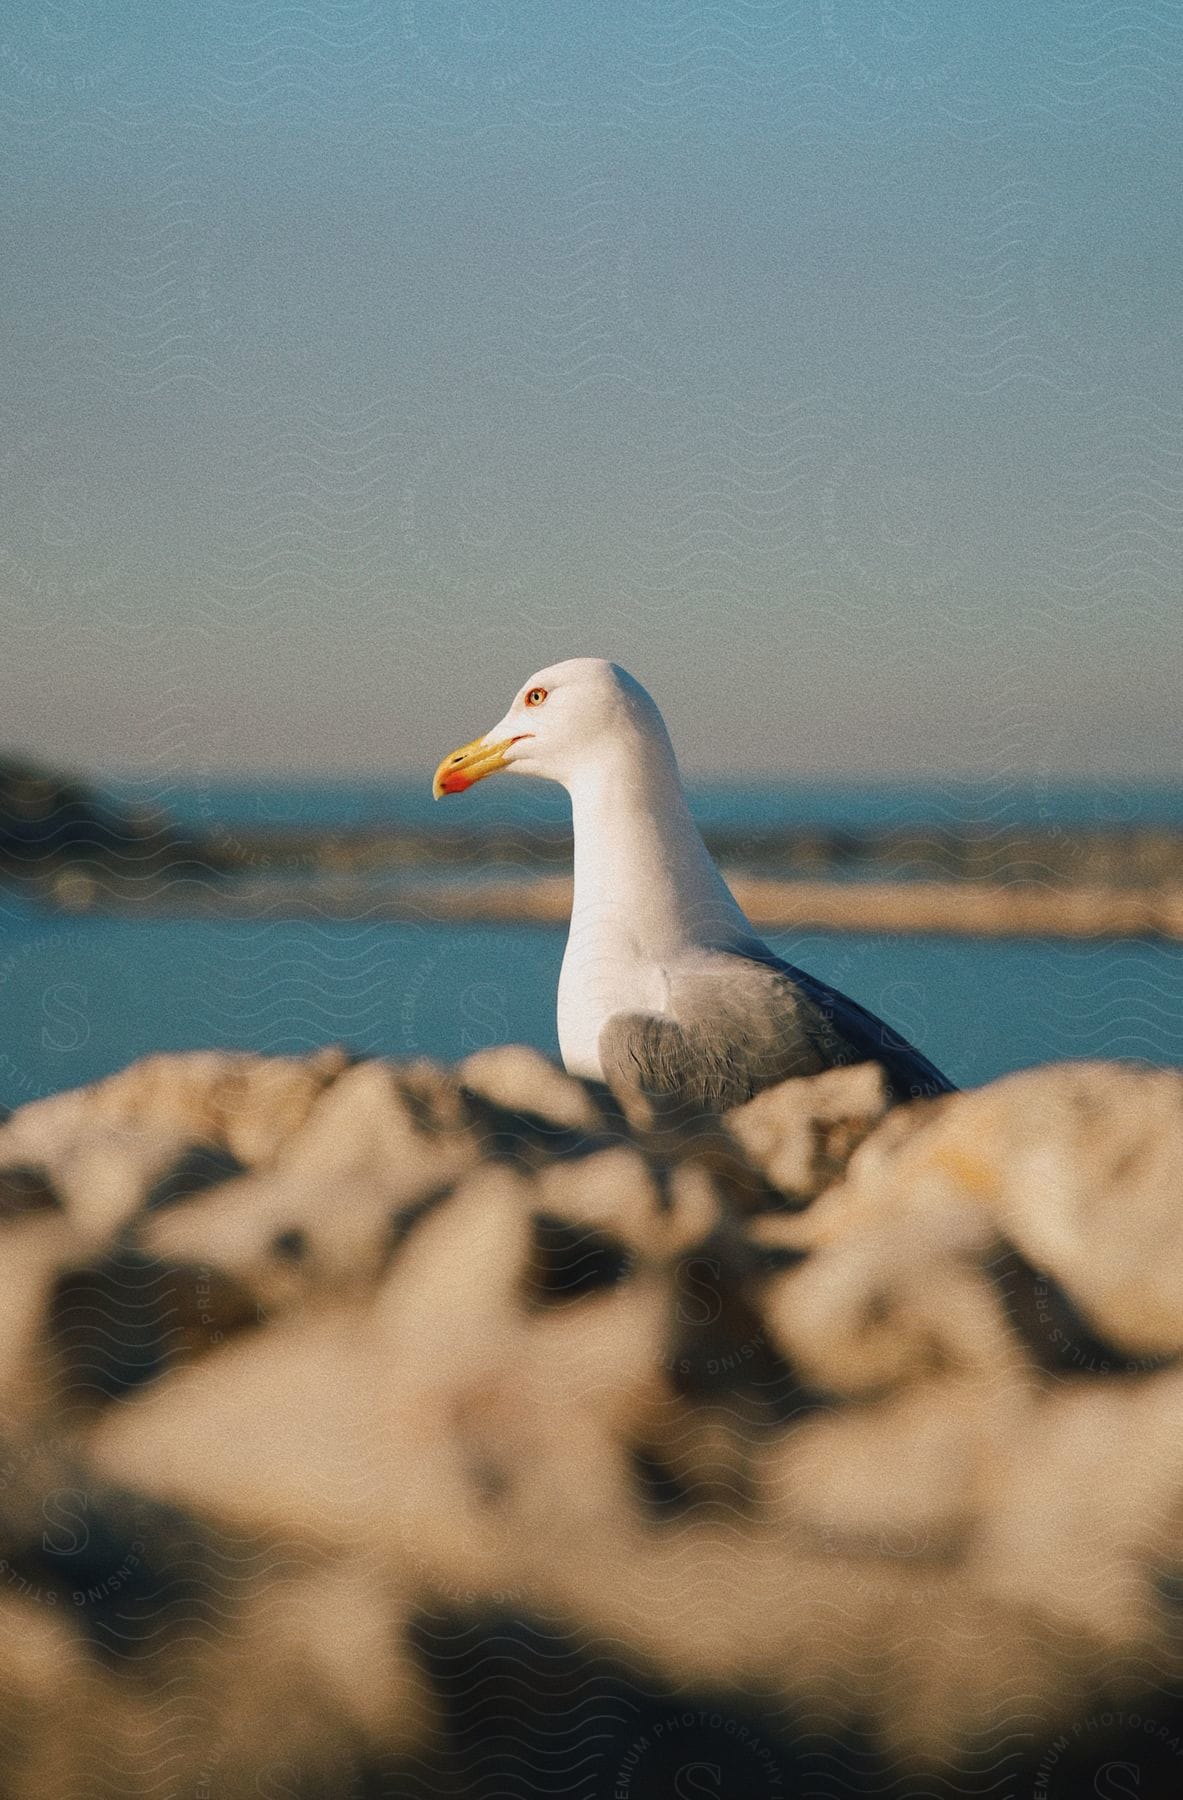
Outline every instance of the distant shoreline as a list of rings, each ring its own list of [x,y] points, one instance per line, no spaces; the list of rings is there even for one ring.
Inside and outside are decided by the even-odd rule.
[[[164,812],[109,803],[86,784],[20,760],[0,758],[0,881],[51,913],[139,918],[277,918],[562,926],[570,915],[570,825],[445,815],[356,824],[180,822]],[[1183,829],[1144,822],[1022,825],[963,822],[760,824],[718,819],[702,822],[706,842],[755,926],[766,931],[813,929],[847,933],[997,938],[1183,940]]]
[[[775,879],[726,871],[731,888],[753,924],[762,930],[819,929],[855,934],[928,935],[983,938],[1154,939],[1183,942],[1183,884],[1160,888],[953,881],[843,882]],[[258,917],[559,927],[568,922],[572,885],[565,875],[526,879],[477,877],[462,883],[380,885],[345,872],[297,880],[240,878],[219,884],[184,880],[137,890],[105,882],[101,873],[70,868],[39,888],[37,897],[52,910],[72,915],[117,915],[131,918]]]

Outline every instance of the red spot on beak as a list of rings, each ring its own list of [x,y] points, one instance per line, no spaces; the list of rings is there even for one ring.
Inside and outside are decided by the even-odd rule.
[[[469,788],[473,783],[469,777],[462,772],[458,772],[444,776],[441,782],[441,786],[446,793],[453,794],[462,792]]]

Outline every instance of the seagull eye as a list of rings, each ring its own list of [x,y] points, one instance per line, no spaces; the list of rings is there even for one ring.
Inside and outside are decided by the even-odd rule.
[[[525,705],[530,706],[539,706],[546,700],[548,689],[537,687],[530,690],[525,697]]]

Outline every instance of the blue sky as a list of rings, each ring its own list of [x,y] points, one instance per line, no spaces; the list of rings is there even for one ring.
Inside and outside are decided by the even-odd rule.
[[[652,686],[693,769],[725,772],[1177,775],[1183,460],[1180,358],[1183,18],[1167,0],[960,7],[943,0],[648,0],[563,7],[534,0],[258,0],[193,8],[102,0],[9,0],[0,29],[0,156],[5,164],[0,293],[8,351],[0,378],[0,605],[10,652],[0,673],[4,741],[74,765],[168,779],[187,770],[415,771],[498,717],[521,678],[566,654],[611,654]]]

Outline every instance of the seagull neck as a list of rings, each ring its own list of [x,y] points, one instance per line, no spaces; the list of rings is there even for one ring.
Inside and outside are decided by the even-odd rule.
[[[647,953],[673,951],[691,944],[723,945],[751,931],[710,856],[690,812],[672,749],[648,743],[631,752],[627,745],[568,780],[574,835],[574,876],[573,927],[629,940]]]

